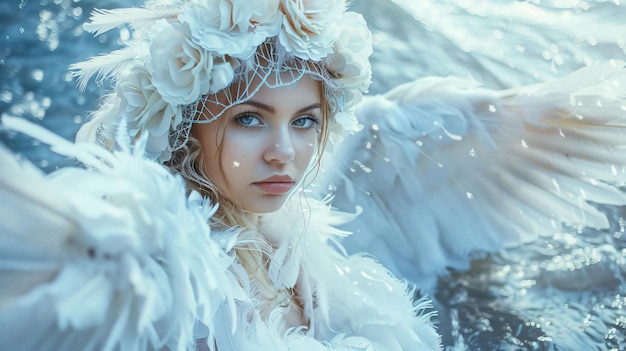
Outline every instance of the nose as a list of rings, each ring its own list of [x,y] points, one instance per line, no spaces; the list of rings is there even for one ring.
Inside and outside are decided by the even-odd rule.
[[[295,151],[291,134],[288,128],[279,128],[273,132],[266,149],[264,153],[264,158],[266,162],[280,164],[285,164],[295,160]]]

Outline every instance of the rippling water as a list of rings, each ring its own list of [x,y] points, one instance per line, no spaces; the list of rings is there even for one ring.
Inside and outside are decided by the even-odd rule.
[[[476,257],[469,271],[451,273],[441,279],[435,295],[446,348],[457,350],[626,350],[626,239],[622,208],[602,207],[611,218],[612,228],[604,231],[571,229],[522,247],[487,256]],[[558,18],[558,23],[564,24],[577,12],[599,9],[599,30],[610,31],[608,24],[618,16],[626,17],[626,11],[615,2],[544,1],[540,12],[523,1],[469,1],[356,0],[353,7],[365,15],[375,34],[374,82],[370,92],[379,93],[408,80],[430,75],[469,75],[491,87],[506,87],[562,75],[598,58],[625,58],[624,42],[604,43],[598,41],[593,28],[587,28],[571,41],[559,41],[559,36],[548,27],[541,29],[546,38],[533,38],[535,45],[525,47],[522,42],[528,21],[510,20],[510,8],[516,5],[515,16]],[[91,84],[83,95],[79,93],[66,69],[69,64],[111,49],[128,33],[123,30],[94,39],[80,27],[94,6],[105,8],[129,6],[138,1],[52,0],[29,1],[4,0],[0,5],[0,113],[9,113],[35,120],[69,139],[97,103],[97,98],[104,88]],[[0,140],[27,156],[42,168],[49,171],[72,162],[56,156],[28,138],[1,132]],[[488,10],[495,14],[481,17]]]

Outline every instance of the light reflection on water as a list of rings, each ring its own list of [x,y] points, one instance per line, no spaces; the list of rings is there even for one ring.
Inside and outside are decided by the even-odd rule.
[[[618,350],[626,349],[626,238],[621,208],[602,207],[610,215],[612,227],[607,231],[579,230],[573,229],[516,249],[474,259],[471,270],[442,277],[436,295],[446,344],[450,350],[588,350],[595,349]],[[518,16],[525,12],[534,19],[549,18],[561,8],[575,8],[561,16],[560,20],[575,21],[571,15],[597,7],[615,6],[613,2],[551,1],[539,9],[526,2],[490,1],[481,2],[461,1],[438,2],[403,0],[384,1],[356,0],[353,8],[363,13],[373,28],[376,45],[372,93],[382,92],[399,83],[429,75],[470,75],[490,87],[506,87],[564,74],[600,57],[624,57],[625,43],[600,43],[592,28],[577,42],[557,41],[560,37],[554,33],[534,46],[523,45],[518,40],[523,21],[488,20],[473,16],[489,8],[503,13],[510,5],[519,7]],[[66,69],[69,64],[111,49],[117,43],[119,33],[108,33],[95,39],[80,27],[96,3],[99,8],[130,6],[136,1],[23,0],[0,2],[0,113],[9,113],[35,120],[69,139],[86,117],[86,111],[93,109],[103,88],[90,84],[85,94],[80,95]],[[47,171],[72,162],[56,156],[29,139],[3,132],[0,140],[26,155]],[[499,44],[498,50],[485,51],[481,46],[487,37]],[[615,13],[626,17],[624,9]],[[587,51],[588,47],[597,47],[597,51]],[[527,63],[519,57],[529,57]]]
[[[468,349],[541,350],[624,350],[626,330],[626,284],[624,280],[626,263],[626,236],[622,236],[623,228],[615,220],[610,230],[600,232],[591,230],[564,232],[536,243],[512,250],[507,250],[491,257],[475,260],[469,272],[458,272],[442,280],[437,298],[442,301],[447,315],[454,319],[452,333],[458,343]],[[613,218],[619,218],[618,208],[605,208],[606,212],[613,212]]]
[[[115,45],[117,34],[108,34],[95,39],[89,34],[84,32],[81,25],[93,8],[95,1],[53,0],[42,0],[38,1],[5,1],[0,3],[0,95],[0,113],[7,113],[31,119],[71,140],[75,132],[86,116],[86,111],[94,109],[102,88],[91,85],[84,94],[80,94],[67,68],[70,63],[85,59]],[[35,163],[47,171],[73,163],[52,153],[26,138],[9,133],[0,135],[0,139],[15,149],[25,153]],[[131,5],[127,1],[112,1],[98,6],[110,7]]]

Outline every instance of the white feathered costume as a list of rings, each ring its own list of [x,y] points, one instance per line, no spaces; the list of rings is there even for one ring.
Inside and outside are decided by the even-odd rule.
[[[274,247],[268,272],[276,287],[297,288],[309,328],[285,329],[281,305],[262,318],[255,307],[263,302],[231,250],[237,238],[233,233],[211,233],[207,224],[212,209],[195,192],[187,198],[182,179],[168,173],[161,165],[142,159],[142,144],[112,154],[93,145],[74,145],[16,119],[4,117],[5,126],[25,132],[51,145],[56,152],[75,157],[93,169],[67,168],[46,176],[2,148],[1,203],[0,270],[2,277],[0,308],[1,345],[7,349],[96,350],[190,349],[194,347],[227,350],[269,349],[314,350],[386,350],[437,349],[440,341],[431,323],[427,300],[410,301],[407,285],[391,277],[387,270],[367,256],[343,254],[340,240],[346,233],[334,228],[346,224],[352,216],[332,211],[326,202],[294,196],[280,211],[262,218],[261,230]],[[364,101],[359,115],[368,130],[346,139],[335,155],[335,161],[347,166],[325,175],[344,179],[335,183],[335,205],[355,204],[364,207],[363,215],[352,223],[357,232],[346,240],[352,251],[365,246],[401,273],[428,283],[447,266],[463,267],[471,250],[495,250],[505,245],[528,241],[548,227],[574,222],[601,228],[607,222],[587,201],[624,205],[626,198],[617,186],[625,181],[626,72],[623,62],[611,62],[578,72],[567,78],[518,90],[493,92],[456,79],[427,79],[397,88],[385,96]]]
[[[170,174],[163,166],[142,158],[142,145],[112,153],[91,144],[74,145],[19,119],[4,117],[4,125],[29,134],[49,144],[59,153],[75,157],[93,169],[65,168],[46,177],[28,163],[19,162],[7,149],[0,149],[0,158],[4,168],[0,180],[1,211],[4,217],[0,229],[0,276],[3,283],[0,289],[0,345],[3,350],[182,350],[193,349],[230,350],[433,350],[439,348],[439,337],[430,322],[429,302],[424,299],[412,302],[408,286],[392,277],[385,268],[367,256],[345,256],[337,239],[345,234],[333,228],[353,216],[334,213],[326,203],[310,200],[302,202],[295,195],[281,211],[263,217],[261,229],[275,248],[270,260],[269,275],[277,287],[297,288],[308,327],[286,330],[281,304],[262,319],[256,307],[262,303],[257,291],[231,250],[237,238],[233,233],[211,233],[208,224],[212,209],[196,192],[186,197],[183,179]]]

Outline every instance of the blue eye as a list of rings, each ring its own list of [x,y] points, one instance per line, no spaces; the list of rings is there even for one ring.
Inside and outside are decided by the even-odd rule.
[[[252,127],[257,126],[262,124],[260,118],[254,114],[250,113],[244,113],[236,117],[236,121],[241,125],[247,127]]]
[[[292,125],[298,128],[305,129],[309,129],[317,126],[318,122],[317,118],[313,116],[308,116],[306,117],[298,118],[292,122]]]

